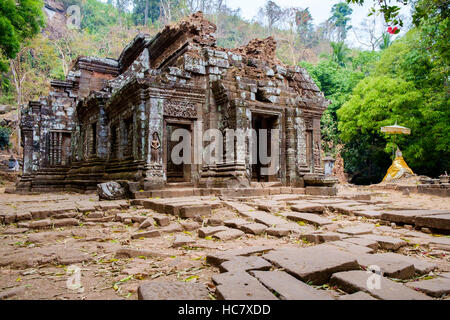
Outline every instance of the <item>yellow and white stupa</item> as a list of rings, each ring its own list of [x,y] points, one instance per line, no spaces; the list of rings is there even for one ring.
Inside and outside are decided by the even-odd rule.
[[[395,180],[406,176],[413,175],[414,175],[413,171],[412,171],[404,160],[403,155],[402,157],[402,152],[397,148],[396,154],[392,164],[389,168],[387,172],[387,173],[383,179],[383,183],[384,182]]]

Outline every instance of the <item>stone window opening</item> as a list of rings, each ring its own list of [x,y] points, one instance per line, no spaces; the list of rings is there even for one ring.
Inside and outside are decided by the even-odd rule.
[[[70,155],[70,141],[71,137],[70,133],[58,131],[53,131],[49,133],[49,137],[48,141],[49,145],[48,148],[49,152],[48,157],[48,162],[50,166],[54,166],[67,165],[69,161]]]
[[[118,156],[118,132],[117,125],[112,125],[111,128],[110,150],[110,158],[112,159],[116,159]]]
[[[90,149],[90,155],[94,155],[94,157],[97,153],[97,123],[93,123],[92,125],[91,123],[90,137],[89,141],[90,141],[89,147],[90,145],[89,151]]]
[[[128,157],[132,156],[133,144],[133,118],[131,117],[123,121],[123,155],[124,157]]]

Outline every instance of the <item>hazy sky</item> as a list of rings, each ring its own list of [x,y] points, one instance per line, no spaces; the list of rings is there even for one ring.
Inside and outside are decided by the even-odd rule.
[[[342,0],[272,0],[281,7],[291,7],[308,8],[313,18],[313,22],[316,26],[329,18],[332,6],[337,3],[342,2]],[[241,8],[241,16],[247,20],[252,20],[257,14],[260,7],[264,6],[267,0],[226,0],[227,6],[233,9]],[[358,28],[363,20],[366,19],[373,2],[372,0],[367,0],[363,6],[355,5],[350,5],[353,10],[351,17],[351,25]],[[361,45],[357,42],[353,31],[349,31],[347,42],[351,45],[356,47]],[[406,7],[402,9],[401,13],[405,14],[409,14],[409,8]],[[383,21],[382,17],[379,17],[379,29],[384,28],[382,25]]]

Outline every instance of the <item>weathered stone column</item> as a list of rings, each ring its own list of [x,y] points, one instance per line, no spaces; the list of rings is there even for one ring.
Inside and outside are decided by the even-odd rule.
[[[99,102],[99,111],[97,128],[97,137],[98,135],[97,144],[97,156],[101,158],[105,159],[107,158],[108,146],[108,133],[107,117],[106,112],[104,108],[104,102]]]
[[[295,110],[290,108],[286,109],[286,185],[294,185],[296,176],[295,167],[296,169],[295,145],[294,118],[294,114]]]

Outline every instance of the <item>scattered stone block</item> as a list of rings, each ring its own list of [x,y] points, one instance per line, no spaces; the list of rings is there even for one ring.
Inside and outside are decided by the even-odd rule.
[[[176,248],[195,243],[195,240],[188,236],[184,235],[176,235],[174,241],[172,245],[172,247]]]
[[[357,256],[357,260],[360,266],[366,269],[372,265],[376,266],[380,268],[381,275],[392,278],[400,279],[404,280],[414,277],[415,271],[413,264],[397,258],[398,255],[390,256],[376,255],[366,254],[362,254]]]
[[[224,225],[224,221],[222,219],[216,218],[208,218],[207,221],[207,225],[212,226],[219,226]]]
[[[374,249],[365,246],[361,246],[356,244],[351,243],[342,241],[334,241],[326,243],[330,245],[336,246],[349,252],[356,254],[362,254],[373,253]]]
[[[196,222],[192,221],[184,221],[180,223],[184,230],[189,231],[191,231],[196,230],[200,228],[200,224]]]
[[[138,299],[141,300],[209,300],[208,291],[205,285],[203,284],[191,282],[168,282],[151,281],[141,284],[138,288]]]
[[[351,254],[339,251],[332,247],[324,245],[318,245],[306,248],[284,248],[275,250],[263,255],[263,258],[282,268],[287,272],[299,279],[305,282],[311,281],[314,284],[320,285],[329,281],[331,275],[336,272],[359,269],[359,266],[356,260]]]
[[[149,238],[159,237],[161,234],[159,230],[152,230],[148,231],[139,233],[136,233],[131,236],[132,239]]]
[[[159,215],[154,215],[153,218],[159,226],[164,227],[169,225],[170,224],[170,220],[167,216]]]
[[[271,236],[280,237],[288,236],[289,235],[291,231],[289,228],[281,227],[270,227],[265,230],[266,233]]]
[[[214,266],[217,266],[224,262],[229,260],[236,256],[248,256],[252,254],[261,253],[265,253],[273,249],[273,248],[266,246],[252,246],[246,247],[240,249],[236,249],[224,251],[218,251],[214,253],[211,253],[206,256],[206,262]]]
[[[217,285],[216,290],[216,296],[222,300],[277,300],[275,296],[256,279],[245,272],[226,272],[212,277],[212,281]]]
[[[438,298],[442,297],[442,296],[450,294],[450,279],[446,278],[433,278],[435,279],[417,281],[406,283],[407,286],[414,289],[422,292],[430,296]]]
[[[415,224],[417,218],[423,216],[427,216],[443,214],[449,214],[450,211],[446,210],[431,210],[425,209],[427,210],[401,210],[383,211],[381,215],[381,219],[386,220],[391,222],[409,224]]]
[[[198,229],[198,236],[201,238],[205,238],[205,237],[214,235],[216,233],[228,230],[230,230],[229,228],[222,226],[218,226],[216,227],[205,227]]]
[[[237,219],[232,219],[224,221],[225,226],[233,228],[238,228],[238,229],[242,226],[246,224],[249,224],[249,221],[239,218],[235,218]]]
[[[313,213],[322,214],[325,210],[325,206],[321,205],[322,204],[308,203],[304,203],[302,204],[298,204],[291,206],[291,210],[299,212]]]
[[[182,232],[183,230],[182,226],[180,224],[176,223],[173,223],[159,229],[160,232],[167,233]]]
[[[374,229],[374,225],[370,224],[359,224],[361,225],[352,226],[344,228],[337,229],[337,232],[347,234],[352,236],[364,234],[368,234],[372,233],[373,229]]]
[[[351,271],[334,273],[330,280],[330,285],[337,286],[344,291],[350,293],[361,291],[365,292],[378,299],[387,300],[429,300],[429,297],[406,286],[370,272],[355,270]],[[375,283],[379,280],[379,286]],[[374,284],[369,286],[368,283]]]
[[[219,265],[220,272],[235,272],[239,271],[260,270],[269,270],[272,266],[268,261],[260,257],[256,256],[235,256],[229,260],[224,262]]]
[[[340,300],[377,300],[377,299],[366,293],[361,291],[358,291],[358,292],[341,296],[337,299]]]
[[[154,227],[154,223],[155,223],[154,219],[150,217],[146,218],[139,226],[139,229],[143,229],[152,228]]]
[[[180,217],[185,218],[190,218],[194,217],[198,215],[202,216],[205,215],[210,215],[211,213],[211,206],[209,205],[200,205],[196,206],[188,206],[180,208]]]
[[[31,229],[35,229],[48,228],[52,226],[52,221],[49,219],[43,219],[45,220],[33,221],[30,223],[30,227]]]
[[[431,271],[435,270],[438,266],[436,264],[421,260],[417,258],[411,256],[407,256],[400,254],[389,252],[385,253],[379,253],[372,256],[377,257],[389,259],[394,259],[398,261],[403,261],[409,264],[412,264],[414,268],[416,273],[420,275],[427,274]]]
[[[302,212],[303,213],[297,212],[292,212],[294,213],[289,213],[287,214],[287,218],[294,221],[300,221],[312,224],[318,226],[322,226],[327,225],[332,223],[332,221],[328,219],[319,216],[315,214],[306,213]]]
[[[365,246],[375,250],[379,249],[378,248],[378,242],[374,240],[366,239],[362,238],[358,238],[354,237],[355,238],[346,238],[342,239],[343,241],[355,244],[361,246]]]
[[[56,227],[72,226],[76,226],[79,225],[79,221],[77,219],[73,218],[65,218],[63,219],[53,220],[53,226]]]
[[[119,258],[123,257],[128,258],[132,258],[141,256],[146,257],[150,257],[154,258],[159,257],[165,257],[169,255],[164,253],[160,253],[150,250],[146,249],[127,247],[126,247],[118,249],[115,253],[115,256]]]
[[[446,231],[450,230],[450,213],[446,213],[448,214],[433,215],[423,216],[417,217],[415,222],[416,226],[421,227],[426,227],[441,230],[446,230]]]
[[[370,234],[366,235],[362,235],[358,236],[366,239],[377,241],[380,247],[386,250],[397,250],[401,247],[407,245],[406,241],[396,238],[388,236],[385,236]]]
[[[263,224],[257,223],[249,223],[251,224],[246,224],[241,226],[239,229],[244,232],[247,233],[251,234],[258,235],[262,234],[267,228],[267,226]]]
[[[227,230],[218,232],[213,234],[213,237],[222,241],[234,240],[244,235],[245,234],[243,231],[236,229],[229,229]]]
[[[331,295],[324,291],[315,289],[285,272],[281,271],[252,271],[251,274],[255,276],[264,286],[278,293],[281,300],[332,300]]]

